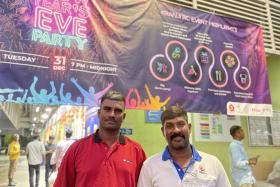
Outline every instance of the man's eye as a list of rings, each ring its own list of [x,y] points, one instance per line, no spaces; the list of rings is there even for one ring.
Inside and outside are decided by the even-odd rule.
[[[185,123],[180,123],[178,124],[177,125],[178,128],[183,128],[185,125]]]
[[[108,111],[112,110],[111,109],[110,107],[104,107],[103,110]]]
[[[165,127],[169,129],[174,127],[173,126],[172,124],[171,124],[166,124]]]
[[[118,114],[122,113],[123,111],[120,109],[115,109],[114,112]]]

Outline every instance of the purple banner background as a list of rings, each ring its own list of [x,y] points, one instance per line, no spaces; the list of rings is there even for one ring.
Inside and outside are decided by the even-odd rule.
[[[78,1],[70,0],[66,2],[36,0],[29,2],[7,1],[3,0],[0,4],[0,100],[21,103],[37,103],[58,105],[65,104],[97,106],[99,98],[110,89],[120,90],[126,97],[126,104],[128,108],[160,110],[166,105],[180,104],[190,112],[217,112],[226,113],[226,105],[227,101],[264,104],[271,104],[265,55],[261,27],[244,21],[215,15],[187,8],[152,0],[147,1],[105,2],[101,0],[91,1]]]

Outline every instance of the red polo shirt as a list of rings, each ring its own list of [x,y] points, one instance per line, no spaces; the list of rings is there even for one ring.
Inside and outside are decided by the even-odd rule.
[[[110,149],[107,144],[102,141],[97,131],[96,133],[73,143],[66,153],[60,166],[57,178],[53,187],[136,187],[139,174],[143,163],[146,158],[145,154],[141,146],[137,143],[122,135],[119,136],[119,140],[113,144]]]

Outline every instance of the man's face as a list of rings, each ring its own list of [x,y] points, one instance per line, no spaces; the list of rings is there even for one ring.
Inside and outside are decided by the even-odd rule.
[[[244,129],[239,129],[237,132],[237,133],[239,140],[243,140],[245,138],[245,134],[243,130]]]
[[[191,124],[188,124],[188,123],[185,118],[185,117],[181,116],[183,117],[176,117],[172,119],[166,120],[162,128],[161,129],[164,136],[168,143],[168,145],[171,149],[180,150],[185,149],[189,144],[189,138],[191,131]]]
[[[49,144],[53,144],[54,140],[55,139],[49,139]]]
[[[100,122],[100,129],[102,129],[112,131],[118,131],[120,128],[122,123],[125,118],[125,111],[124,113],[125,106],[124,102],[120,101],[111,100],[109,99],[105,99],[101,105],[100,109],[98,110],[98,114]]]
[[[14,140],[15,138],[15,141],[19,141],[19,136],[15,136]]]

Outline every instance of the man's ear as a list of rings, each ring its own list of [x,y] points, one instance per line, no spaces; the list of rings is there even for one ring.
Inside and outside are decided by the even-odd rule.
[[[126,117],[126,113],[124,113],[123,116],[123,121]]]
[[[165,130],[163,126],[161,128],[162,134],[165,138]]]
[[[188,123],[190,134],[191,132],[192,127],[191,123]]]
[[[97,113],[99,118],[100,114],[100,109],[99,108]]]

